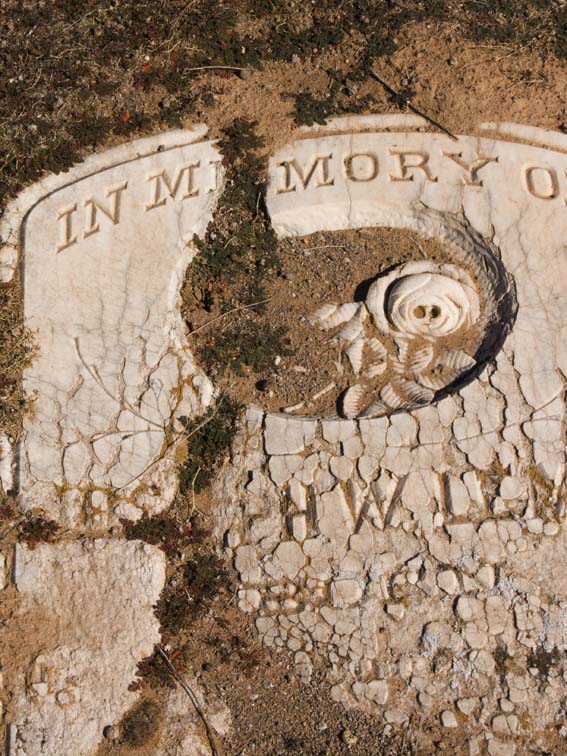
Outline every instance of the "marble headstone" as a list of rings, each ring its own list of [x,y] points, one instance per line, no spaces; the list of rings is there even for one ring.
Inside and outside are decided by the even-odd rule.
[[[37,354],[23,376],[28,405],[15,465],[16,484],[22,507],[40,509],[50,518],[68,525],[106,526],[119,515],[136,519],[145,511],[156,513],[167,506],[176,488],[175,455],[179,437],[178,418],[201,410],[211,400],[212,386],[192,361],[179,308],[180,288],[193,253],[192,239],[205,231],[221,189],[223,173],[217,147],[205,139],[206,129],[200,126],[193,131],[173,131],[125,144],[94,156],[64,174],[50,176],[27,189],[9,207],[3,223],[2,277],[8,281],[18,263],[22,269],[25,323],[34,335]]]

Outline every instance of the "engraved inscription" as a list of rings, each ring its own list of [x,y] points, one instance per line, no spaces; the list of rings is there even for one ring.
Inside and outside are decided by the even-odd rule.
[[[295,192],[299,189],[304,190],[335,186],[335,178],[332,172],[336,169],[332,161],[333,154],[317,155],[303,162],[296,158],[279,163],[278,183],[276,194]],[[394,182],[412,182],[421,175],[427,181],[437,183],[440,177],[434,174],[430,165],[430,154],[418,149],[403,149],[394,147],[387,150],[390,160],[388,180]],[[346,180],[356,183],[367,183],[375,180],[380,175],[380,161],[377,153],[369,152],[354,152],[343,157],[342,163]],[[483,182],[478,173],[487,165],[498,162],[498,156],[479,156],[470,160],[465,159],[462,152],[454,153],[441,151],[440,156],[456,164],[463,171],[463,183],[467,186],[483,187]]]
[[[299,190],[315,189],[334,186],[336,166],[332,161],[333,154],[318,155],[302,163],[298,158],[283,161],[277,165],[280,170],[277,177],[279,184],[275,190],[276,194],[290,193]],[[388,150],[389,156],[393,162],[387,175],[387,180],[393,182],[413,182],[421,175],[425,181],[436,183],[446,181],[448,176],[435,175],[430,164],[430,154],[422,150],[404,149],[393,147]],[[557,171],[545,166],[529,165],[521,169],[521,181],[525,192],[538,199],[556,199],[561,193],[560,181]],[[355,152],[342,157],[343,174],[347,181],[355,183],[365,183],[375,181],[381,174],[379,157],[373,152]],[[469,160],[464,158],[462,152],[452,152],[440,151],[440,157],[457,165],[462,172],[462,182],[464,186],[483,187],[483,180],[479,174],[489,163],[499,164],[498,155],[479,155]],[[64,244],[72,244],[70,226]],[[166,198],[161,198],[159,203],[163,204]],[[567,206],[567,197],[562,199]],[[65,212],[73,212],[72,207]],[[174,194],[178,186],[174,185]],[[567,171],[563,172],[567,179]],[[64,210],[60,218],[64,217]]]
[[[427,180],[431,182],[437,182],[438,179],[432,173],[428,164],[429,159],[429,155],[422,151],[409,151],[390,148],[389,152],[395,160],[398,173],[397,175],[389,175],[389,181],[413,181],[416,169],[422,171],[425,175]]]
[[[72,245],[77,243],[77,236],[72,233],[72,215],[77,211],[77,204],[75,204],[59,211],[56,219],[61,222],[62,239],[62,243],[57,246],[56,252],[58,253]]]
[[[462,153],[454,153],[442,152],[443,156],[453,160],[464,172],[464,184],[468,186],[483,186],[483,182],[478,176],[478,172],[490,162],[499,162],[497,157],[479,157],[475,160],[468,162],[462,158]]]
[[[320,156],[315,156],[311,162],[304,169],[296,160],[284,161],[280,165],[284,170],[284,183],[283,187],[278,189],[276,193],[296,192],[297,185],[293,178],[298,178],[302,185],[303,189],[307,189],[312,179],[315,179],[314,184],[315,188],[334,185],[334,179],[330,178],[329,173],[329,162],[332,158],[332,154]]]
[[[540,199],[553,199],[559,197],[559,183],[556,171],[553,169],[541,166],[532,166],[524,166],[523,175],[523,180],[525,188],[529,194]]]
[[[120,185],[110,189],[106,192],[106,196],[110,201],[110,206],[106,207],[92,197],[85,199],[84,204],[86,211],[86,226],[83,232],[84,239],[96,233],[100,230],[100,225],[97,220],[99,211],[105,216],[115,225],[119,222],[120,216],[120,203],[121,193],[127,189],[127,182],[120,183]]]
[[[157,172],[153,172],[146,177],[146,187],[143,183],[129,188],[127,180],[111,186],[98,196],[91,195],[83,199],[80,204],[86,209],[83,227],[77,215],[79,203],[62,208],[57,212],[56,219],[59,226],[59,236],[60,242],[56,248],[58,253],[98,233],[104,225],[112,227],[118,225],[122,220],[123,211],[142,206],[146,212],[153,209],[165,206],[170,200],[181,202],[217,191],[220,185],[221,162],[210,160],[203,167],[200,161],[183,164],[168,172],[165,168]],[[316,165],[305,177],[306,185],[311,181]],[[328,168],[325,164],[322,175],[324,180],[328,180]],[[125,204],[125,198],[132,192],[132,200]],[[145,196],[140,198],[135,195],[139,192],[144,192]]]
[[[378,174],[378,158],[373,153],[356,153],[346,157],[344,160],[345,171],[348,179],[355,182],[365,182],[372,181]]]
[[[174,180],[172,181],[166,170],[150,175],[146,181],[153,182],[152,199],[146,206],[146,211],[165,205],[168,197],[162,195],[163,188],[165,188],[169,197],[175,199],[185,177],[185,189],[181,199],[184,200],[189,198],[198,196],[200,190],[194,186],[194,170],[200,167],[200,162],[195,162],[183,166],[178,170]]]

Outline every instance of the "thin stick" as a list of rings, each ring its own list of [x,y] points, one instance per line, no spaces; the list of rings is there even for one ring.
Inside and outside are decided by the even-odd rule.
[[[338,248],[345,249],[349,248],[345,245],[341,245],[327,244],[325,245],[320,245],[312,247],[308,247],[303,251],[310,251],[319,249],[332,248]]]
[[[220,65],[211,65],[207,66],[195,67],[184,69],[186,71],[194,71],[214,69],[230,70],[245,71],[250,69],[241,67]]]
[[[116,492],[122,490],[130,485],[140,478],[152,467],[158,463],[164,458],[165,452],[171,448],[177,441],[181,437],[185,435],[187,439],[190,438],[207,424],[212,421],[218,412],[225,395],[224,393],[219,396],[214,410],[210,416],[208,417],[189,433],[184,430],[178,432],[174,434],[171,440],[167,443],[162,455],[158,459],[151,462],[136,476],[127,483],[120,487],[113,490]]]
[[[271,298],[270,298],[246,305],[240,306],[235,307],[213,318],[195,329],[188,334],[188,336],[191,336],[204,328],[221,319],[232,313],[237,311],[249,309],[260,305],[269,302]]]
[[[401,93],[396,90],[373,71],[370,71],[370,75],[377,81],[391,94],[403,100],[410,110],[429,121],[434,126],[443,132],[456,142],[459,139],[450,131],[440,123],[413,104],[410,100],[405,98]]]
[[[157,648],[159,652],[166,662],[172,675],[178,683],[179,683],[190,699],[198,715],[203,722],[209,743],[213,756],[221,756],[216,746],[214,738],[209,725],[200,706],[196,696],[189,686],[181,677],[173,665],[163,648],[158,645]]]
[[[192,516],[194,511],[196,511],[204,517],[208,517],[206,514],[196,507],[195,500],[195,483],[198,476],[202,469],[203,468],[199,467],[198,468],[192,480],[192,485],[191,483],[192,491],[192,504],[190,512],[189,511],[187,519],[190,520]]]

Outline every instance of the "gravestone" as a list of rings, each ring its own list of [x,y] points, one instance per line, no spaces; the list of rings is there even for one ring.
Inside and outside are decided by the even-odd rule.
[[[49,176],[25,190],[8,208],[2,224],[1,280],[9,281],[19,265],[23,283],[25,324],[32,331],[36,352],[23,377],[27,402],[22,435],[15,451],[5,437],[1,438],[3,490],[15,489],[21,509],[65,526],[77,536],[94,529],[103,534],[123,516],[132,520],[167,509],[176,490],[181,430],[178,418],[203,411],[213,397],[213,386],[192,360],[180,311],[180,291],[186,268],[195,252],[192,240],[205,232],[222,187],[223,172],[218,151],[203,127],[173,131],[125,144],[93,156],[62,175]],[[8,738],[8,753],[53,755],[94,752],[107,728],[116,726],[141,695],[132,685],[140,660],[151,655],[161,635],[154,609],[165,582],[165,555],[158,547],[121,538],[88,538],[29,548],[18,544],[14,554],[14,583],[19,599],[14,619],[26,632],[26,645],[16,677],[5,679],[13,697]],[[185,737],[208,753],[197,723]]]
[[[22,193],[8,209],[3,224],[2,276],[8,281],[17,263],[22,267],[25,323],[33,333],[38,354],[24,373],[24,387],[29,405],[16,458],[16,481],[22,507],[43,511],[49,518],[68,525],[106,526],[121,516],[136,519],[145,511],[155,513],[168,506],[176,487],[175,468],[180,416],[190,416],[211,402],[212,386],[192,360],[179,310],[180,287],[193,252],[192,239],[205,231],[221,188],[223,173],[215,143],[205,140],[206,128],[200,127],[192,131],[174,131],[126,144],[92,157],[66,173],[45,178]]]
[[[22,669],[13,704],[14,719],[9,730],[8,747],[10,756],[25,756],[32,754],[90,753],[96,749],[105,728],[120,720],[140,695],[127,687],[136,676],[138,661],[152,654],[154,646],[160,639],[159,622],[153,611],[165,581],[165,556],[158,547],[135,541],[95,539],[57,544],[41,544],[34,549],[21,545],[17,545],[14,560],[14,582],[20,596],[19,619],[26,636],[27,649],[35,651],[29,669]]]
[[[565,664],[542,686],[537,654],[561,655],[566,649],[567,582],[555,567],[567,558],[565,518],[565,431],[567,272],[567,136],[512,124],[481,124],[479,136],[451,136],[425,131],[428,123],[411,115],[333,119],[324,127],[314,126],[271,158],[267,204],[275,230],[281,238],[372,227],[405,228],[417,240],[415,258],[379,271],[354,303],[347,295],[306,315],[323,340],[333,339],[342,355],[336,371],[349,374],[349,387],[337,399],[337,415],[320,417],[293,406],[286,415],[249,408],[233,465],[225,469],[216,485],[217,527],[241,577],[240,608],[255,615],[258,630],[268,647],[292,651],[300,675],[309,678],[315,656],[327,659],[334,700],[380,715],[387,725],[401,725],[419,711],[438,717],[444,728],[462,727],[472,736],[490,737],[490,752],[514,753],[513,737],[530,734],[528,720],[539,729],[561,722]],[[427,259],[420,250],[419,238],[437,240],[443,259]],[[348,261],[356,273],[355,254]]]
[[[278,414],[248,405],[233,451],[213,485],[215,537],[240,574],[239,607],[252,615],[267,647],[291,651],[300,677],[310,678],[316,656],[325,659],[334,701],[375,714],[388,727],[403,725],[416,714],[436,717],[443,728],[463,728],[474,754],[476,737],[487,737],[489,753],[514,753],[516,739],[561,723],[567,646],[567,581],[556,569],[567,557],[565,518],[565,431],[567,272],[567,136],[512,124],[481,124],[475,137],[432,133],[426,121],[415,116],[341,117],[306,130],[271,157],[266,204],[280,239],[359,229],[395,228],[413,234],[416,256],[383,263],[356,291],[302,314],[322,344],[332,342],[337,352],[336,413],[310,413],[308,403]],[[193,358],[180,313],[179,290],[194,252],[192,239],[204,233],[223,185],[220,153],[202,128],[158,135],[101,153],[63,175],[46,177],[13,202],[3,222],[3,280],[22,266],[25,321],[34,332],[38,353],[23,377],[29,401],[22,437],[12,463],[3,438],[3,487],[16,487],[22,510],[39,512],[80,534],[167,509],[177,487],[181,417],[202,412],[214,398],[215,388]],[[95,748],[105,725],[115,725],[137,695],[127,689],[137,662],[158,637],[152,609],[165,580],[163,555],[139,542],[88,538],[15,551],[15,586],[29,615],[48,611],[57,619],[59,631],[39,640],[31,666],[15,684],[12,752],[68,753],[79,731],[87,748]],[[64,589],[76,614],[83,602],[110,623],[118,605],[126,607],[125,636],[116,645],[90,632],[90,612],[81,626],[65,625]],[[168,722],[179,728],[179,702],[173,701]],[[419,240],[434,240],[438,251],[429,256]],[[556,661],[554,676],[543,675],[548,657]],[[109,688],[114,694],[98,712],[98,702]],[[347,263],[356,279],[357,259],[352,254]],[[103,672],[92,678],[91,658]]]

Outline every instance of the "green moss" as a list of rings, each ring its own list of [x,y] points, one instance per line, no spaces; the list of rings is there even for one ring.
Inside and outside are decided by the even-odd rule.
[[[25,542],[32,551],[39,543],[55,541],[60,527],[54,522],[41,517],[32,516],[25,519],[20,524],[18,528],[18,534],[19,540]]]
[[[237,420],[241,407],[238,403],[227,397],[222,397],[216,407],[211,409],[205,414],[195,418],[182,417],[181,421],[185,430],[188,446],[188,459],[180,468],[180,488],[182,494],[201,491],[209,482],[217,466],[220,457],[229,451],[237,428]]]
[[[156,613],[160,621],[162,632],[168,637],[174,637],[180,633],[182,629],[205,613],[220,592],[226,593],[230,585],[230,579],[222,561],[212,554],[198,554],[190,560],[170,578],[167,586],[159,600]]]
[[[126,714],[121,723],[121,731],[120,742],[132,748],[138,749],[151,742],[157,734],[159,730],[160,720],[160,710],[158,706],[155,702],[146,699],[141,701],[137,704]]]
[[[150,544],[158,546],[170,557],[183,550],[190,544],[201,542],[208,533],[199,528],[193,521],[181,524],[171,516],[165,515],[159,515],[155,517],[148,517],[144,514],[142,518],[136,522],[121,520],[124,530],[124,537],[129,540],[142,540]]]
[[[217,374],[223,374],[229,369],[240,376],[243,372],[244,368],[248,368],[258,374],[262,373],[273,367],[275,356],[280,355],[285,356],[290,354],[289,341],[286,335],[287,331],[281,327],[274,327],[267,322],[255,322],[250,329],[242,329],[238,323],[214,335],[208,340],[206,348],[198,349],[199,359],[204,368]]]

